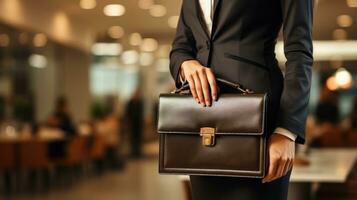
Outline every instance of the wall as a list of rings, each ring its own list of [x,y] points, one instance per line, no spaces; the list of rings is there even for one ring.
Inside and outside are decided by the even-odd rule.
[[[30,0],[0,0],[0,21],[20,29],[27,29],[30,31],[45,33],[50,38],[56,42],[78,48],[85,51],[89,51],[94,40],[95,36],[89,25],[78,19],[69,16],[51,4],[48,3],[48,0],[36,0],[36,3]]]
[[[59,94],[66,96],[68,100],[70,109],[74,119],[77,123],[82,120],[88,120],[90,116],[90,112],[91,98],[89,87],[90,54],[84,53],[78,50],[74,49],[70,49],[63,47],[59,48],[59,52],[62,52],[58,62],[58,66],[59,72],[57,81],[59,90]]]

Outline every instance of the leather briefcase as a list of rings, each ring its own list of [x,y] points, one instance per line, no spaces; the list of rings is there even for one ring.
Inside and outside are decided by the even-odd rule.
[[[233,88],[238,93],[224,93],[219,95],[218,101],[214,101],[210,107],[204,107],[198,104],[192,97],[187,84],[171,93],[160,95],[159,104],[158,132],[160,136],[159,173],[194,175],[243,177],[260,178],[264,177],[266,165],[267,117],[268,93],[259,94],[247,89],[243,89],[241,85],[217,78],[217,83]]]

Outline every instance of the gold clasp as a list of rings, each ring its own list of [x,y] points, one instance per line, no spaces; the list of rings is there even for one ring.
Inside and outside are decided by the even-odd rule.
[[[205,146],[209,147],[210,146],[214,146],[215,144],[215,128],[209,127],[202,127],[200,130],[200,135],[202,138],[202,145]]]

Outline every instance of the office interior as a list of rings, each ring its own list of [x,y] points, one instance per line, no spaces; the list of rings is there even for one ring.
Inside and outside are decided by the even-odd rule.
[[[55,200],[59,199],[78,200],[116,199],[121,200],[190,200],[190,188],[187,176],[159,175],[158,170],[159,135],[156,130],[158,98],[159,94],[172,91],[175,87],[169,71],[169,54],[179,15],[182,0],[0,0],[0,200]],[[290,182],[289,200],[357,200],[357,0],[315,0],[313,37],[314,49],[314,60],[305,145],[297,145],[295,163]],[[286,59],[283,50],[283,42],[280,35],[275,52],[283,73]]]

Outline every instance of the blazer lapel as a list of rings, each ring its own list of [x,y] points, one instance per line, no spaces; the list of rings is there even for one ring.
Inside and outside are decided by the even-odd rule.
[[[211,39],[213,39],[215,35],[217,24],[217,19],[218,13],[216,12],[218,12],[217,8],[219,4],[220,0],[214,0],[213,14],[212,25]]]
[[[220,0],[214,0],[214,10],[213,8],[214,14],[217,7],[218,3]]]
[[[197,17],[202,29],[204,32],[207,39],[213,38],[214,34],[217,24],[216,25],[217,21],[216,19],[217,17],[217,13],[216,15],[217,8],[219,4],[220,0],[214,0],[213,9],[212,30],[211,34],[209,34],[207,29],[205,21],[203,17],[203,15],[199,2],[199,0],[194,0],[195,7],[196,9],[196,13]]]

